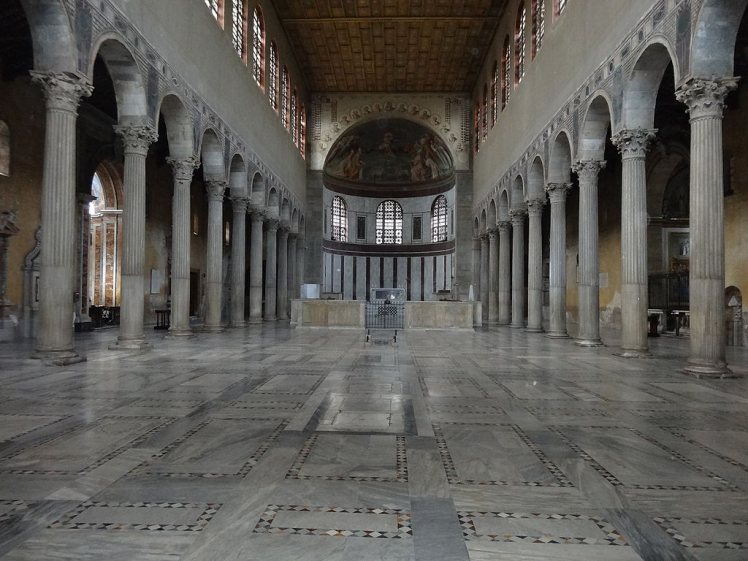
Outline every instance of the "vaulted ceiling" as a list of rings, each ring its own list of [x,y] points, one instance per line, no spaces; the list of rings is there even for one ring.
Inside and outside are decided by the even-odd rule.
[[[468,92],[472,90],[507,0],[272,0],[310,89],[314,92]]]

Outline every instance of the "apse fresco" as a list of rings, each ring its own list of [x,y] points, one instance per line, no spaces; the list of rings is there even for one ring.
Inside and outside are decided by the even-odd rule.
[[[325,166],[325,174],[328,178],[340,181],[376,185],[426,184],[450,179],[453,175],[453,162],[446,145],[434,132],[413,122],[403,119],[383,119],[366,123],[353,128],[340,137],[329,153]]]

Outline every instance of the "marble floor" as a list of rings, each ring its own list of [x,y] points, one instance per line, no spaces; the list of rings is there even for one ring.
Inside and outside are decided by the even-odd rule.
[[[748,561],[748,350],[730,349],[729,360],[744,379],[703,382],[677,372],[689,352],[686,338],[653,339],[654,359],[628,360],[613,356],[614,346],[587,350],[571,343],[507,328],[478,331],[413,331],[401,333],[395,345],[382,333],[367,344],[359,330],[295,330],[280,322],[179,340],[151,332],[152,351],[138,354],[106,350],[118,332],[108,330],[80,336],[78,343],[89,361],[66,367],[48,367],[29,359],[30,347],[0,344],[0,558],[9,561],[67,560],[84,561],[496,561]]]

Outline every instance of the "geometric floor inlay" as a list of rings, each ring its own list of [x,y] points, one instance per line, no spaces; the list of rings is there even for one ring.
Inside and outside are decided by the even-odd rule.
[[[710,518],[690,519],[679,517],[657,517],[653,520],[659,525],[676,541],[682,546],[688,548],[748,549],[748,520],[729,520],[718,518]]]
[[[412,537],[411,514],[401,509],[379,508],[349,508],[293,505],[269,505],[252,532],[257,533],[341,537],[382,538],[398,539]]]

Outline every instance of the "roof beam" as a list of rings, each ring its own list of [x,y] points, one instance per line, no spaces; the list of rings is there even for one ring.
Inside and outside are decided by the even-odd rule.
[[[417,23],[435,22],[479,24],[490,23],[497,23],[498,17],[478,16],[366,16],[364,17],[355,17],[291,18],[282,19],[282,24],[298,25],[303,24],[328,24],[333,23],[352,24],[382,22]]]

